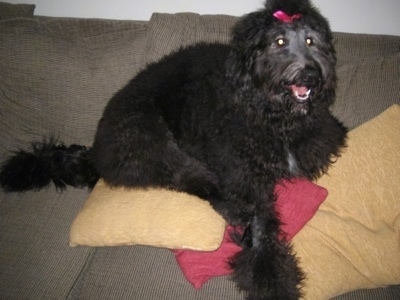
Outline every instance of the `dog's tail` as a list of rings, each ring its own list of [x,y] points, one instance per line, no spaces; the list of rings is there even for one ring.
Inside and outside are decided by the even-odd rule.
[[[84,146],[77,145],[66,146],[62,143],[54,140],[50,140],[39,143],[32,143],[30,151],[19,150],[4,162],[0,170],[0,184],[3,189],[10,192],[33,190],[38,190],[49,185],[52,181],[57,189],[64,189],[68,185],[76,187],[86,187],[93,188],[99,177],[91,158],[91,149]]]
[[[266,224],[265,219],[255,216],[246,231],[242,241],[243,250],[236,255],[232,260],[231,265],[234,271],[233,277],[239,288],[245,292],[248,300],[271,299],[299,299],[301,295],[301,289],[300,285],[303,278],[303,274],[297,264],[297,260],[289,244],[285,241],[279,238],[279,221],[271,219]]]

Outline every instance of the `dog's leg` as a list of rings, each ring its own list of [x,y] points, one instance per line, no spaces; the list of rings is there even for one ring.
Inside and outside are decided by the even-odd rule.
[[[300,283],[303,277],[302,273],[297,265],[297,261],[289,245],[284,241],[279,239],[279,221],[274,211],[262,209],[257,209],[256,213],[247,232],[251,234],[251,239],[247,237],[247,242],[244,246],[243,250],[233,259],[232,264],[234,271],[234,278],[237,283],[239,288],[247,292],[247,299],[252,300],[275,299],[299,299],[301,294],[300,291]]]
[[[168,126],[161,116],[153,109],[144,109],[140,111],[130,112],[119,112],[118,117],[109,117],[100,121],[93,148],[94,163],[100,175],[109,184],[113,186],[140,187],[147,187],[152,186],[170,188],[190,193],[206,199],[217,193],[217,180],[215,175],[207,169],[205,165],[191,156],[180,148]]]

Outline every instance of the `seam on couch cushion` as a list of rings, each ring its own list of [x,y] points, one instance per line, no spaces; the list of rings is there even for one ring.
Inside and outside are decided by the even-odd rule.
[[[66,298],[68,300],[78,299],[80,294],[81,289],[83,285],[84,280],[90,269],[94,260],[97,250],[97,248],[91,248],[86,260],[85,264],[82,266],[81,270],[77,276],[75,281],[71,287],[71,288]]]
[[[1,230],[0,245],[0,299],[64,299],[68,293],[86,261],[91,249],[83,248],[70,248],[68,244],[69,229],[71,221],[81,207],[87,195],[87,191],[76,189],[69,189],[61,193],[56,192],[53,187],[37,192],[27,192],[23,194],[0,192],[0,226]]]

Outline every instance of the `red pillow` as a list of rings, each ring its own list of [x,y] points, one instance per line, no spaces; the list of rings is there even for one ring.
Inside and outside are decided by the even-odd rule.
[[[314,215],[328,194],[327,190],[305,179],[297,179],[290,181],[284,181],[276,186],[275,191],[277,197],[276,210],[281,217],[281,228],[285,235],[281,237],[288,241],[292,239]],[[211,252],[206,252],[187,250],[174,250],[177,261],[184,275],[191,284],[197,289],[201,287],[206,281],[213,277],[231,274],[232,270],[229,265],[229,259],[242,249],[232,240],[229,234],[235,229],[231,226],[227,226],[223,241],[219,249]]]

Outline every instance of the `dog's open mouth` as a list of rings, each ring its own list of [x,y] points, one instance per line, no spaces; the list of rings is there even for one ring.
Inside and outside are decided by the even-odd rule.
[[[309,98],[311,94],[312,89],[306,86],[302,86],[293,84],[289,86],[289,90],[291,91],[294,98],[297,102],[301,103],[306,102]]]

